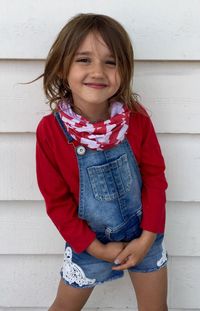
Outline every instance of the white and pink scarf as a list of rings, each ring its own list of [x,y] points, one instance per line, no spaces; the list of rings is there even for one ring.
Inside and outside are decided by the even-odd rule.
[[[120,102],[113,102],[111,105],[111,114],[110,119],[103,121],[92,123],[82,116],[75,113],[72,109],[69,101],[63,101],[59,103],[58,108],[59,114],[67,130],[72,137],[82,145],[91,149],[98,150],[102,150],[113,147],[123,141],[128,129],[129,118],[130,112],[128,108]]]

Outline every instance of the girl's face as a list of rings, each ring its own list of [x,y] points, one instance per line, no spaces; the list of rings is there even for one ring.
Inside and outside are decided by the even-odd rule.
[[[121,81],[114,57],[100,35],[98,34],[89,33],[84,40],[76,52],[71,64],[67,80],[72,93],[73,101],[75,106],[84,110],[92,110],[100,108],[105,109],[108,104],[108,99],[116,93],[120,86]]]

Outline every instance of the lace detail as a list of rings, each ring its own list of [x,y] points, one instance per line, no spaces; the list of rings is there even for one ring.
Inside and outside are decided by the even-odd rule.
[[[72,262],[72,249],[69,247],[67,247],[64,254],[64,261],[62,270],[63,276],[64,279],[70,284],[75,283],[79,285],[80,286],[89,285],[93,285],[96,281],[96,279],[91,279],[87,278],[84,272],[81,267],[80,267],[76,264]]]
[[[163,242],[162,247],[163,249],[161,258],[159,258],[161,259],[157,261],[157,266],[160,267],[167,261],[167,253]]]

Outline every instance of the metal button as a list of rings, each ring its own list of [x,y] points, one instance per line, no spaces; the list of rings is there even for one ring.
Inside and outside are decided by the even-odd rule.
[[[77,150],[77,154],[82,155],[84,155],[86,151],[86,150],[84,146],[78,146],[76,150]]]

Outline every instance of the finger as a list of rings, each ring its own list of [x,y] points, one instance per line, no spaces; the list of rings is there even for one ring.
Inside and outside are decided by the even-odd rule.
[[[119,271],[128,269],[127,264],[122,264],[122,265],[115,267],[117,266],[112,267],[112,270]]]
[[[133,261],[129,260],[128,261],[123,264],[122,264],[118,266],[114,266],[113,265],[112,270],[120,271],[121,270],[125,270],[135,265],[135,263]]]
[[[115,264],[120,264],[126,260],[128,259],[126,258],[128,258],[130,254],[128,250],[128,248],[127,250],[126,248],[119,253],[117,257],[114,261]]]
[[[127,260],[123,263],[121,265],[115,266],[112,267],[112,270],[120,270],[118,271],[122,270],[125,270],[136,265],[135,259],[134,261],[133,258],[129,257],[131,258],[127,258]]]

